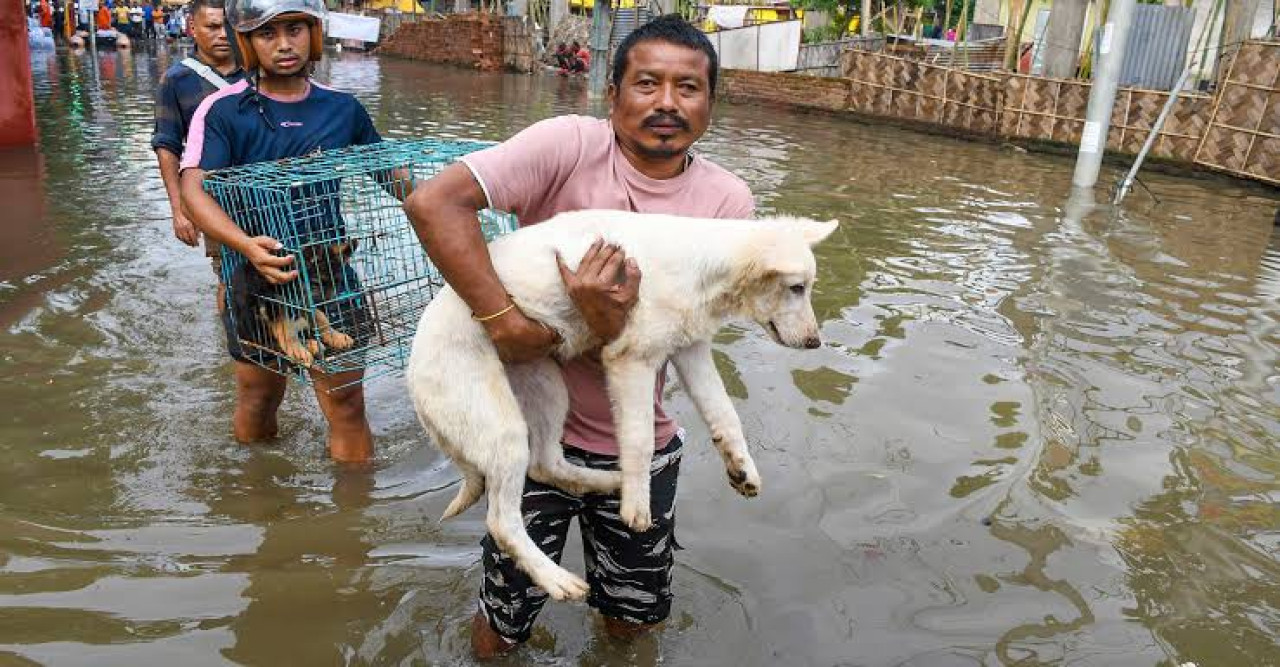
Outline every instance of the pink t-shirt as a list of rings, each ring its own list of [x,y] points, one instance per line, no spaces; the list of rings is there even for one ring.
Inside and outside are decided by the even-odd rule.
[[[505,142],[462,158],[484,191],[491,207],[516,214],[522,225],[538,224],[562,212],[589,209],[605,209],[711,218],[751,218],[755,202],[744,181],[696,154],[683,173],[667,180],[652,179],[638,172],[620,151],[608,120],[571,115],[540,121]],[[617,456],[618,450],[602,365],[581,357],[562,365],[571,405],[562,437],[567,444],[592,452]],[[660,371],[655,383],[655,432],[657,449],[665,448],[679,427],[662,409],[661,398],[664,373]]]

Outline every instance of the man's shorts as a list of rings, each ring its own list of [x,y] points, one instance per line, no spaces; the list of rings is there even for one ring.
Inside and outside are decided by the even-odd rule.
[[[208,236],[204,234],[204,247],[206,256],[210,259],[212,269],[220,284],[224,281],[222,262],[222,245]]]
[[[559,564],[572,518],[577,518],[582,536],[587,581],[590,587],[587,603],[605,616],[639,624],[652,624],[665,620],[670,613],[673,550],[676,546],[674,507],[679,467],[682,456],[682,440],[677,434],[663,450],[655,453],[651,468],[651,509],[654,525],[644,533],[634,533],[619,517],[619,495],[587,494],[579,497],[526,478],[522,508],[526,528],[532,540]],[[484,574],[479,598],[480,609],[494,630],[509,641],[522,642],[529,638],[536,618],[549,598],[497,545],[490,534],[482,540]],[[617,458],[565,446],[565,458],[572,464],[603,470],[618,470]]]

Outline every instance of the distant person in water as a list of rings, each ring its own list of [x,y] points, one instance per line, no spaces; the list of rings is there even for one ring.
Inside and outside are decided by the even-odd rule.
[[[572,51],[569,71],[572,73],[586,73],[589,69],[590,59],[591,57],[589,51],[581,46],[578,42],[574,41],[571,46]]]

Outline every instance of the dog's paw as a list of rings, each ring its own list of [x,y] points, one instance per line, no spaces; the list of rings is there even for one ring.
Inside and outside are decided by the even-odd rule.
[[[282,352],[296,363],[304,367],[308,368],[312,367],[314,360],[314,355],[304,346],[300,344],[294,344],[285,347]]]
[[[328,347],[336,349],[346,349],[351,348],[354,344],[354,339],[347,334],[335,331],[331,331],[328,336],[325,342]]]
[[[753,462],[749,457],[735,465],[730,465],[726,469],[730,484],[740,495],[750,498],[758,495],[761,489],[761,478]]]
[[[553,567],[539,573],[535,581],[541,587],[554,599],[560,601],[580,601],[585,599],[589,591],[589,586],[585,580],[560,567]]]
[[[650,529],[653,524],[649,503],[648,493],[642,498],[636,498],[642,494],[630,494],[624,493],[620,505],[620,518],[630,529],[636,532],[644,532]]]

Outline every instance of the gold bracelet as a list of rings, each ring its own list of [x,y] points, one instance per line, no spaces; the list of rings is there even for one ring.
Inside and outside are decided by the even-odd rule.
[[[472,319],[478,322],[486,322],[497,318],[507,313],[516,307],[514,300],[506,307],[492,314],[485,316],[477,316],[472,312]]]

